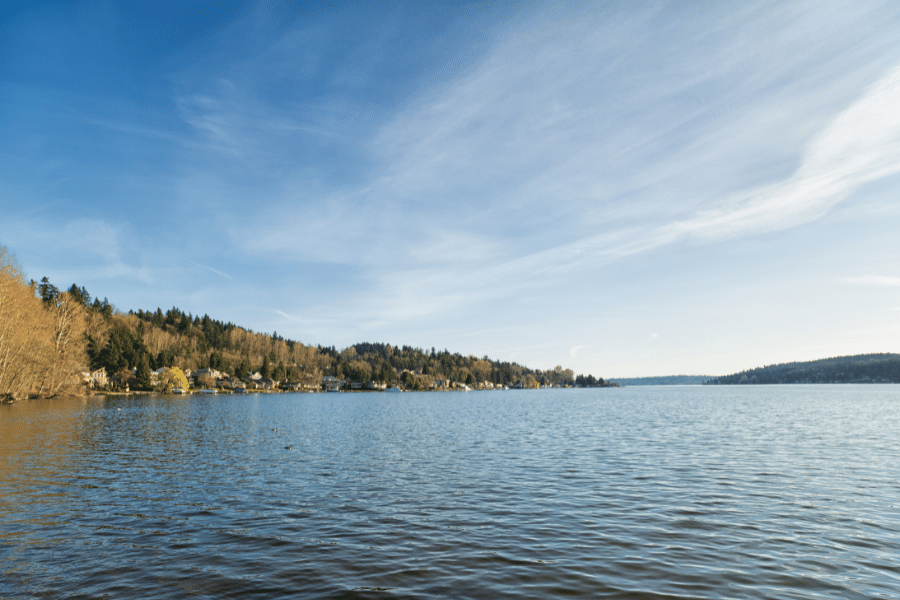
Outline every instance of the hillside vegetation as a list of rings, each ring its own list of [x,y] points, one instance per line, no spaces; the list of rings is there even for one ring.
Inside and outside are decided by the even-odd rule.
[[[432,388],[437,381],[478,386],[563,386],[577,383],[573,372],[560,366],[546,371],[530,369],[519,364],[437,350],[364,342],[339,350],[334,347],[311,346],[273,334],[260,333],[208,317],[191,315],[178,309],[120,312],[106,300],[93,299],[85,288],[74,285],[62,292],[45,278],[38,283],[26,281],[14,258],[0,245],[0,397],[15,398],[81,392],[85,372],[103,368],[117,386],[133,389],[153,389],[151,372],[165,366],[191,370],[208,367],[244,380],[254,371],[272,380],[316,385],[326,374],[345,381],[376,382],[415,390]],[[578,385],[609,385],[601,378],[578,375]]]
[[[900,383],[900,354],[883,353],[838,357],[802,362],[793,362],[767,366],[709,379],[709,384],[778,384],[803,383]]]

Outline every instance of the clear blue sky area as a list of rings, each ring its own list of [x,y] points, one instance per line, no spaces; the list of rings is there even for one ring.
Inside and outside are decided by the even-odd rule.
[[[720,374],[777,362],[898,350],[900,312],[900,2],[606,2],[600,3],[400,2],[4,3],[0,15],[0,237],[32,279],[46,276],[61,289],[75,283],[125,309],[178,308],[311,344],[346,346],[362,341],[441,348],[549,369],[558,364],[606,378],[687,373]]]

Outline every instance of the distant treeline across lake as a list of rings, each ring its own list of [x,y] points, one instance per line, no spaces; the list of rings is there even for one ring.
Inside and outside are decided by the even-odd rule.
[[[644,386],[667,385],[700,385],[705,383],[714,376],[707,375],[676,375],[672,376],[660,376],[627,378],[613,378],[609,381],[616,383],[622,386]]]
[[[882,353],[839,357],[803,362],[793,362],[767,366],[709,379],[709,384],[779,384],[804,383],[900,383],[900,354]]]
[[[803,362],[792,362],[765,366],[721,376],[699,375],[682,375],[624,378],[612,378],[608,381],[624,386],[689,385],[780,384],[839,383],[900,383],[900,354],[887,353],[836,357]]]

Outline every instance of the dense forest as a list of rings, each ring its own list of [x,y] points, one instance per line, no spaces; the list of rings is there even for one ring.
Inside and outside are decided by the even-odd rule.
[[[44,277],[40,282],[26,281],[12,254],[0,245],[0,396],[11,398],[77,393],[83,388],[85,371],[103,369],[119,387],[148,390],[153,388],[152,372],[163,367],[190,370],[211,368],[245,381],[252,372],[279,382],[318,384],[325,375],[342,380],[400,385],[411,390],[431,389],[437,380],[446,385],[529,387],[578,385],[587,386],[611,385],[600,377],[578,375],[560,366],[547,371],[535,370],[513,363],[452,353],[447,350],[425,349],[379,343],[360,343],[338,351],[335,347],[309,346],[274,334],[257,333],[236,325],[183,312],[177,308],[120,312],[106,299],[93,298],[85,288],[74,284],[63,292]]]
[[[707,384],[779,384],[802,383],[900,383],[900,355],[885,353],[838,357],[804,362],[795,362],[772,365],[748,370],[725,376],[711,378]]]

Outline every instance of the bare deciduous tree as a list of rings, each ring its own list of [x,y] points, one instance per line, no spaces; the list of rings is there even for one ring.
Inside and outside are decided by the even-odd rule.
[[[24,277],[14,258],[5,247],[0,246],[0,396],[20,398],[29,394],[54,395],[70,388],[74,390],[80,386],[80,371],[85,362],[83,336],[85,328],[84,307],[67,293],[56,294],[45,303],[35,296],[35,287],[25,282]]]

